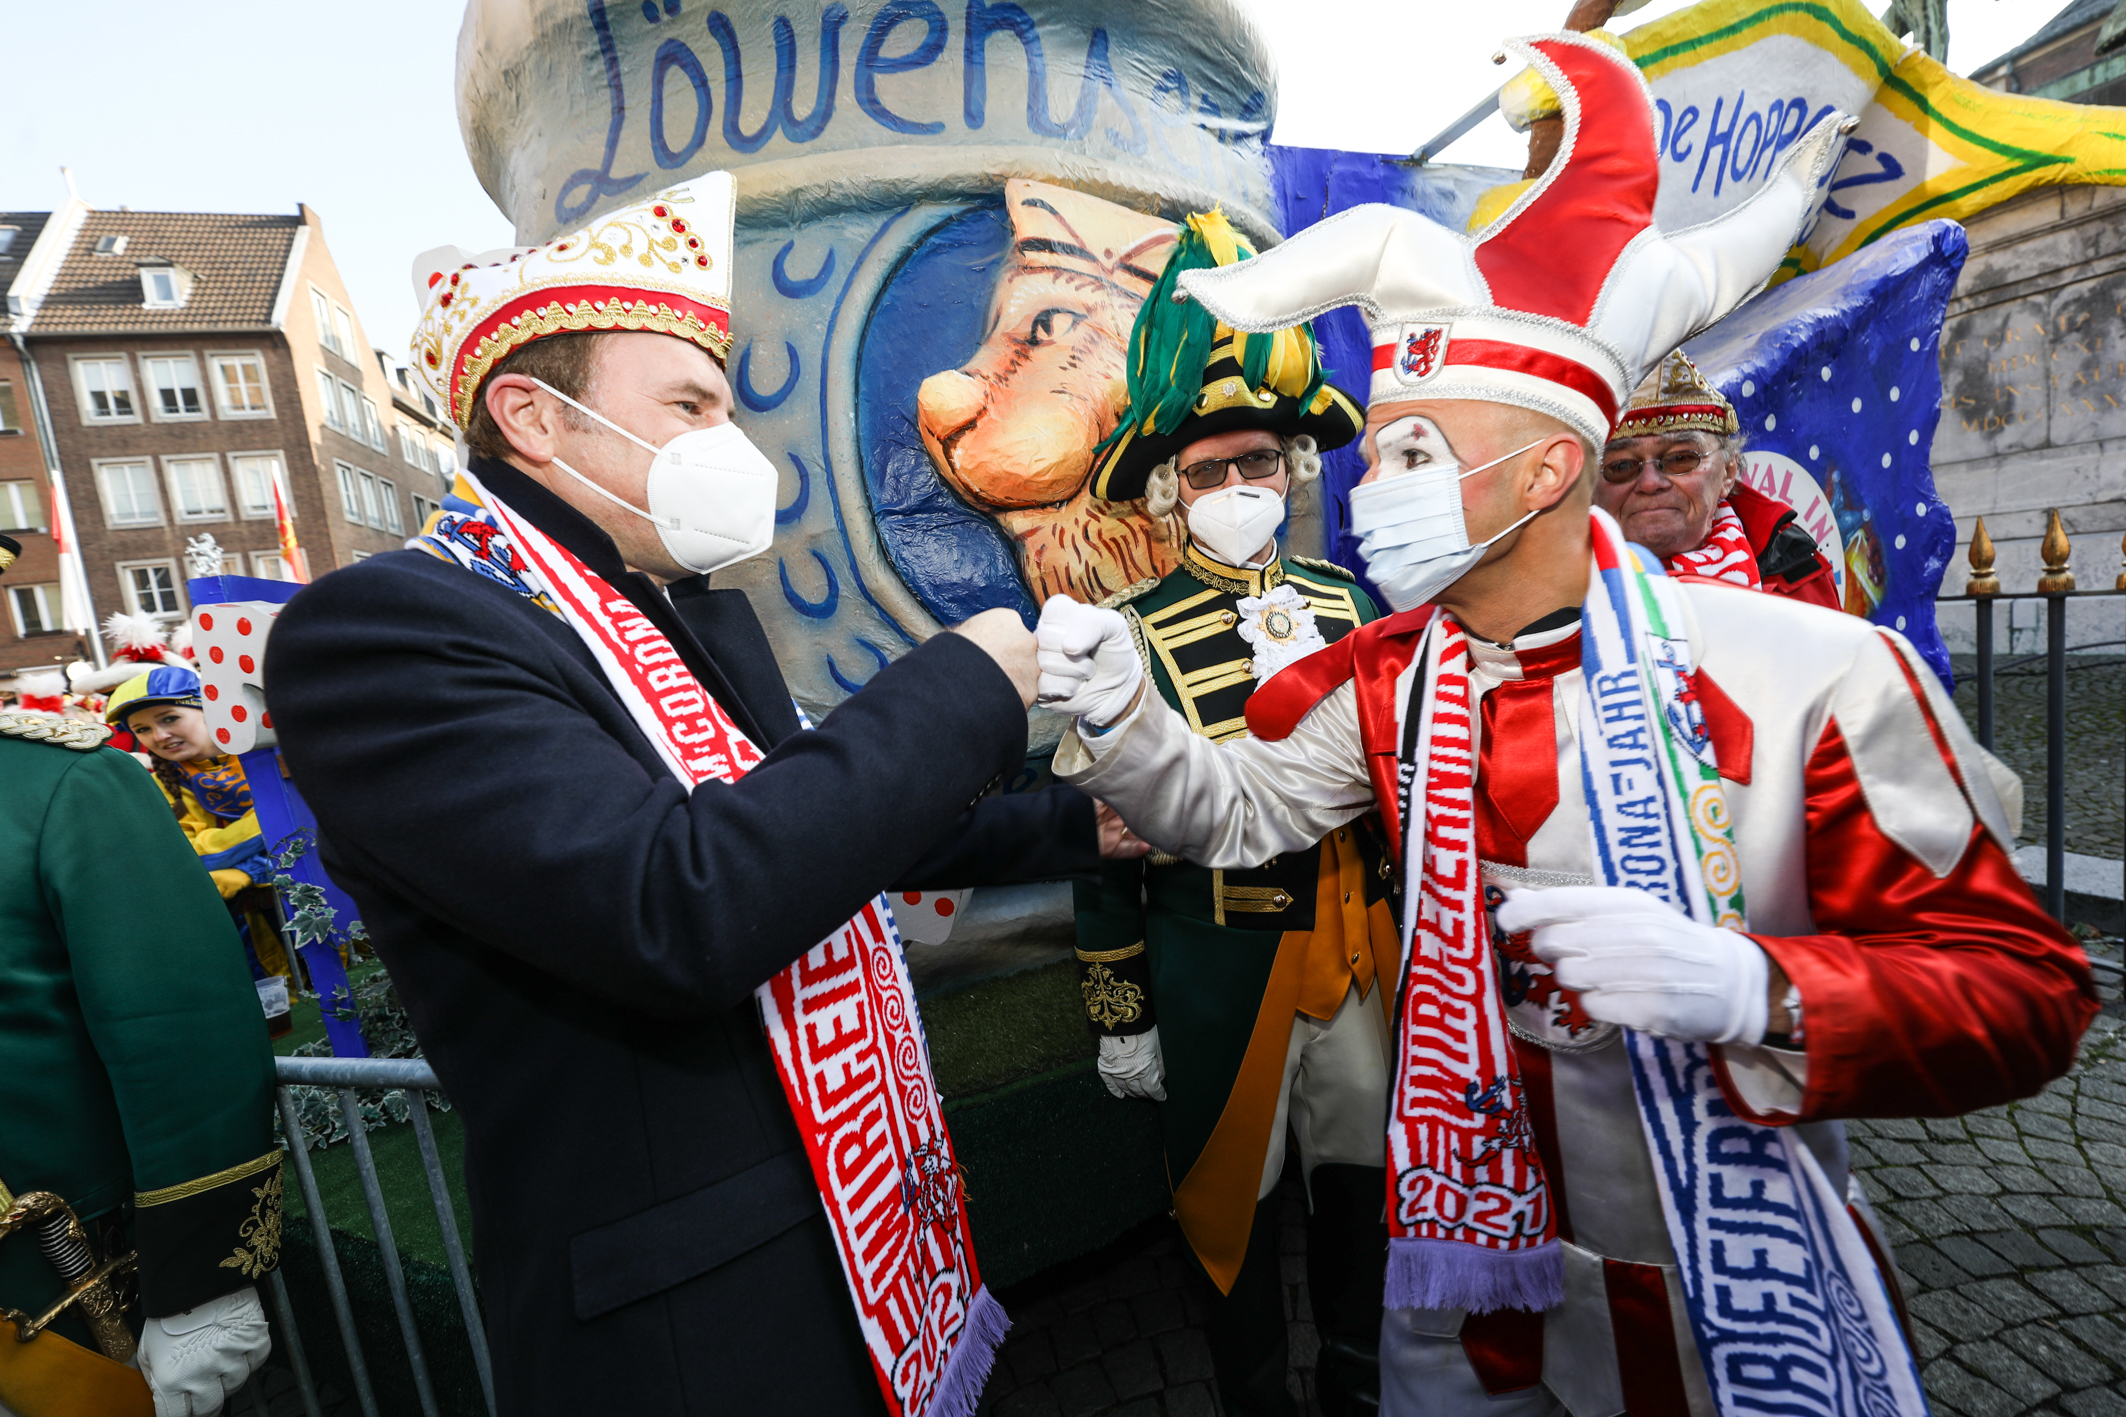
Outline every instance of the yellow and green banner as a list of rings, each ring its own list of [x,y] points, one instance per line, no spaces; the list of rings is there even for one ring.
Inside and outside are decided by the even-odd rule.
[[[1721,215],[1761,188],[1784,150],[1834,108],[1861,118],[1846,157],[1834,176],[1821,218],[1783,265],[1781,278],[1828,264],[1899,228],[1936,217],[1962,220],[2034,187],[2070,183],[2126,185],[2126,108],[2082,105],[1994,91],[1951,73],[1924,52],[1908,46],[1854,0],[1707,0],[1623,34],[1622,45],[1645,74],[1655,95],[1662,178],[1656,219],[1664,230],[1677,230]]]

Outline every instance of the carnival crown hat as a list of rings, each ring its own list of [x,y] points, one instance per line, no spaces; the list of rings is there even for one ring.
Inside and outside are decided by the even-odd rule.
[[[1739,432],[1739,421],[1731,403],[1705,378],[1693,361],[1679,349],[1666,356],[1633,392],[1611,436],[1619,438],[1697,430],[1719,436],[1733,436]]]
[[[1257,254],[1219,211],[1189,216],[1178,229],[1176,245],[1157,282],[1138,310],[1125,359],[1129,404],[1118,425],[1097,452],[1091,478],[1094,496],[1117,501],[1143,496],[1151,471],[1196,440],[1242,429],[1264,429],[1285,436],[1309,435],[1321,451],[1344,446],[1360,434],[1364,418],[1349,396],[1326,383],[1311,328],[1302,321],[1269,332],[1237,333],[1198,305],[1174,297],[1176,282],[1184,272],[1233,266]]]
[[[499,360],[544,335],[588,331],[651,331],[689,339],[723,362],[731,343],[729,309],[735,206],[733,177],[716,171],[607,215],[538,247],[503,248],[474,256],[455,246],[438,247],[415,258],[412,279],[424,312],[413,334],[411,363],[461,428],[469,426],[480,385]]]
[[[1235,330],[1266,331],[1348,304],[1362,308],[1374,343],[1370,400],[1471,399],[1525,407],[1556,417],[1601,447],[1632,388],[1664,356],[1760,290],[1813,221],[1853,120],[1835,111],[1792,145],[1761,190],[1716,220],[1669,234],[1654,225],[1658,175],[1652,91],[1627,57],[1583,35],[1562,33],[1509,42],[1505,47],[1528,61],[1561,97],[1565,123],[1560,152],[1541,178],[1489,225],[1468,236],[1397,206],[1362,205],[1328,218],[1250,262],[1180,275],[1179,288]]]

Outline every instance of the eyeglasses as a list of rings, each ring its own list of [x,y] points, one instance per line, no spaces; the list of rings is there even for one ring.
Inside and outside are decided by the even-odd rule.
[[[1250,481],[1264,480],[1277,474],[1283,467],[1284,455],[1281,451],[1260,449],[1229,458],[1214,458],[1198,462],[1180,470],[1180,475],[1193,489],[1201,491],[1213,489],[1227,480],[1230,469],[1237,467],[1243,479]]]
[[[1606,482],[1621,484],[1635,480],[1645,465],[1654,464],[1663,476],[1672,479],[1686,477],[1697,471],[1709,455],[1694,448],[1676,447],[1655,458],[1640,458],[1627,455],[1610,457],[1601,464],[1601,472]]]

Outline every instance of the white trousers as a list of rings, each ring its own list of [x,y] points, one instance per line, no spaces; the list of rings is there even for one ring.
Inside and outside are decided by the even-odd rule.
[[[1295,1135],[1306,1179],[1323,1162],[1384,1167],[1391,1052],[1389,1032],[1376,994],[1361,999],[1354,984],[1328,1022],[1294,1014],[1277,1109],[1269,1137],[1258,1199],[1268,1196],[1278,1184],[1285,1158],[1287,1127]]]

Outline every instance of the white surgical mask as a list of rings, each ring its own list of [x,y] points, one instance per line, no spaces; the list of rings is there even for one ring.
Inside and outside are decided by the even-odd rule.
[[[1250,558],[1271,542],[1286,513],[1284,497],[1264,487],[1241,485],[1219,488],[1183,508],[1191,538],[1222,562],[1237,567],[1249,567]]]
[[[538,386],[654,455],[647,482],[648,511],[636,507],[556,457],[554,464],[606,500],[652,523],[666,552],[680,565],[697,574],[708,574],[763,552],[771,544],[778,491],[777,469],[733,423],[683,432],[660,449],[535,377]]]
[[[1490,545],[1533,518],[1533,511],[1482,543],[1470,544],[1458,483],[1540,445],[1542,438],[1465,473],[1454,460],[1437,460],[1410,472],[1393,471],[1389,454],[1398,434],[1415,448],[1437,439],[1444,449],[1444,441],[1425,419],[1412,419],[1389,425],[1376,437],[1384,471],[1375,481],[1356,487],[1351,494],[1351,530],[1358,537],[1368,576],[1398,612],[1429,602],[1473,567]],[[1424,425],[1421,433],[1403,429],[1405,423]]]

